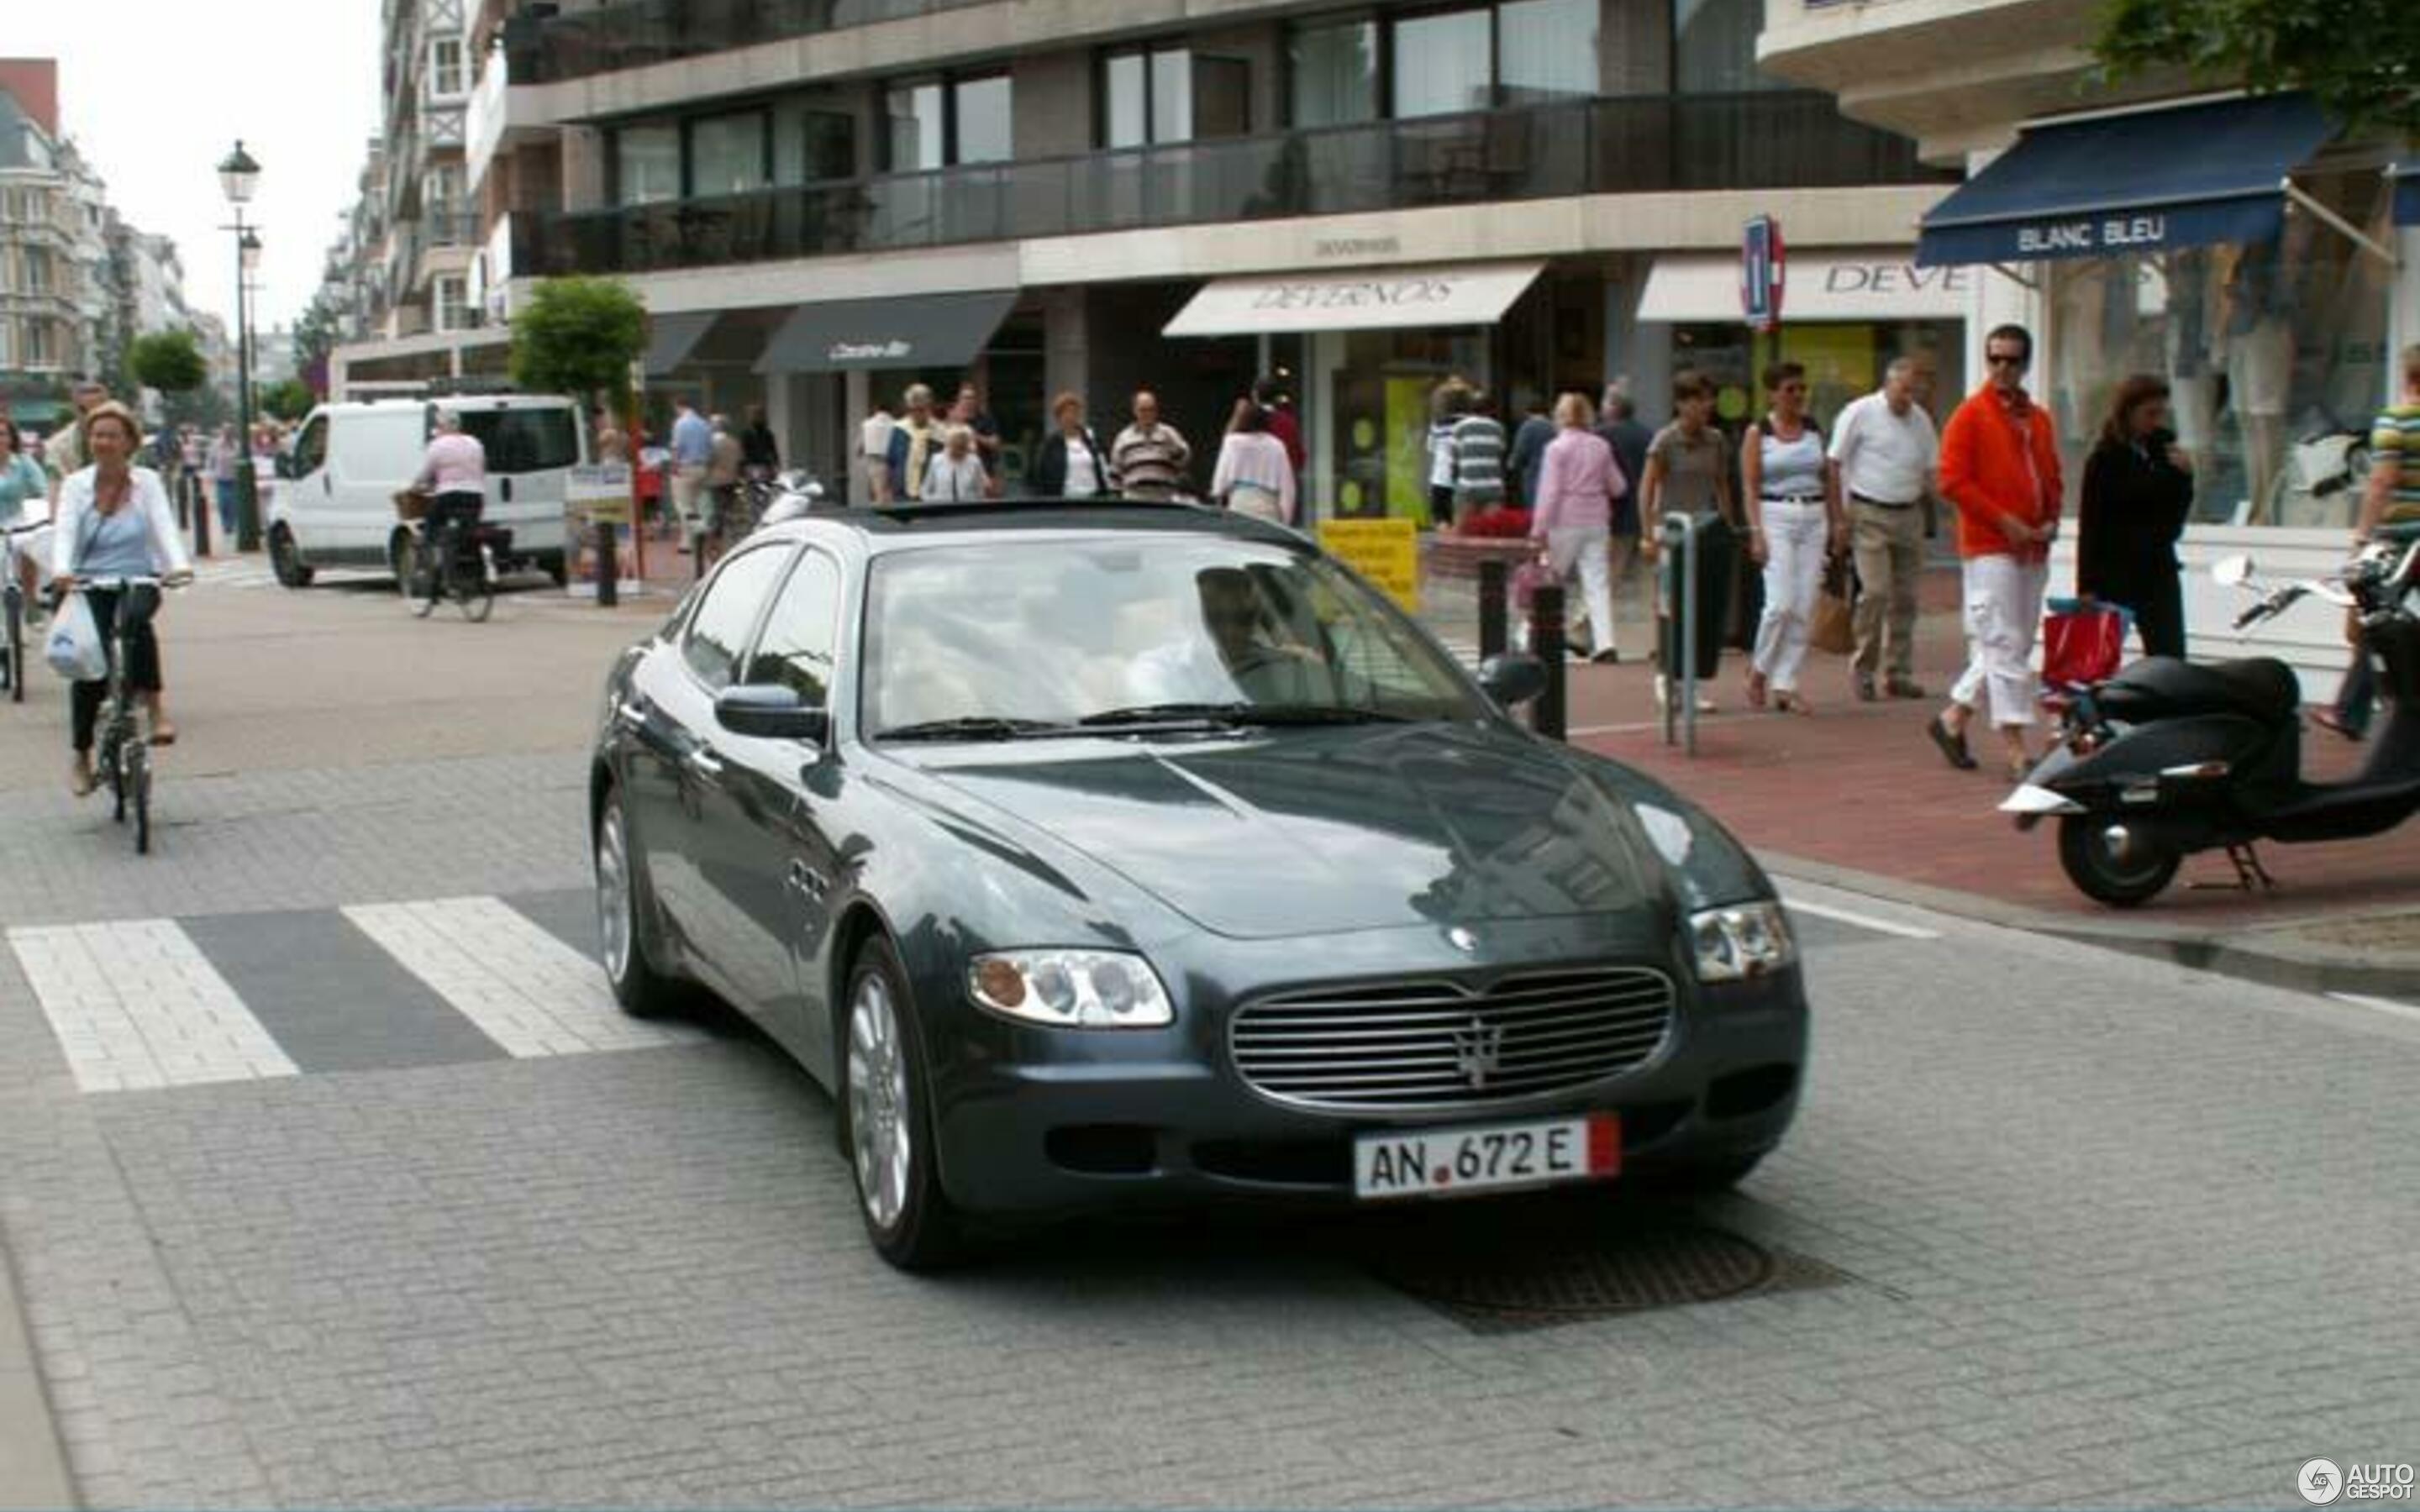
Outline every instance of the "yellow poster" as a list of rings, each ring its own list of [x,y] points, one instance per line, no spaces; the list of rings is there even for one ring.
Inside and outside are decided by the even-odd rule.
[[[1386,381],[1387,514],[1403,517],[1424,526],[1430,522],[1426,439],[1430,413],[1430,393],[1436,381],[1432,378],[1417,377],[1389,377]]]
[[[1419,612],[1418,527],[1413,519],[1400,517],[1370,519],[1331,519],[1321,523],[1318,532],[1321,548],[1388,594],[1407,614]]]

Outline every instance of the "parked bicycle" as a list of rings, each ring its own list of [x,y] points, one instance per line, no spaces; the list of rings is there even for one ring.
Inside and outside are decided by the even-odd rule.
[[[25,692],[26,675],[25,634],[30,608],[19,575],[21,543],[45,528],[46,522],[36,521],[0,529],[0,613],[5,613],[5,643],[0,649],[0,677],[4,675],[10,702],[23,703]]]

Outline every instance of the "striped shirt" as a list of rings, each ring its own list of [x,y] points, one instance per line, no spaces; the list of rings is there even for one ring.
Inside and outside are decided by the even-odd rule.
[[[2384,522],[2406,523],[2420,521],[2420,403],[2406,402],[2390,408],[2377,417],[2370,441],[2373,467],[2392,463],[2397,469],[2397,481],[2383,516]]]
[[[1455,501],[1463,504],[1489,504],[1500,502],[1505,497],[1506,434],[1501,424],[1491,415],[1470,414],[1456,422],[1451,434]]]
[[[1114,482],[1121,492],[1143,499],[1165,499],[1176,496],[1186,484],[1185,471],[1190,459],[1190,447],[1175,428],[1163,423],[1147,428],[1131,424],[1121,431],[1111,445],[1110,465]]]

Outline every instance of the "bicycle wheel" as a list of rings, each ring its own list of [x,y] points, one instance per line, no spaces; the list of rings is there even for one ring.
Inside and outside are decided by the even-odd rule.
[[[486,550],[475,545],[466,545],[455,559],[449,591],[466,620],[474,623],[484,622],[491,612],[493,605],[493,576]]]
[[[24,698],[25,668],[23,635],[23,608],[20,593],[12,588],[6,595],[6,636],[5,654],[5,669],[11,702],[23,703]]]
[[[125,747],[126,786],[131,793],[133,814],[135,847],[138,855],[147,855],[150,847],[150,802],[152,780],[152,769],[147,746],[131,742]]]
[[[427,618],[433,610],[444,589],[442,576],[445,570],[443,563],[434,555],[433,548],[427,538],[423,536],[413,554],[413,569],[407,594],[416,617]]]
[[[113,821],[123,824],[127,815],[127,795],[123,779],[123,742],[116,731],[116,722],[112,712],[105,710],[103,717],[108,723],[110,733],[101,739],[98,764],[99,769],[109,785],[113,800]]]

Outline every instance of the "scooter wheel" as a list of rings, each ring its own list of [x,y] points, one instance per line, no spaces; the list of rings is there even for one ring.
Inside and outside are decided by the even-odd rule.
[[[2180,866],[2181,856],[2173,843],[2148,826],[2102,813],[2064,816],[2058,836],[2061,865],[2071,882],[2088,897],[2114,907],[2133,907],[2150,900],[2166,887]]]

